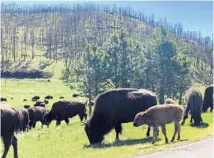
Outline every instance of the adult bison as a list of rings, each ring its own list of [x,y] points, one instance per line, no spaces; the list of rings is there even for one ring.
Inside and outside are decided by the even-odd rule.
[[[40,121],[42,125],[42,128],[45,123],[44,120],[44,116],[46,113],[46,109],[44,107],[36,106],[34,107],[32,107],[28,109],[30,121],[29,123],[29,127],[31,130],[32,126],[34,129],[36,125],[36,122]]]
[[[210,86],[205,89],[203,104],[202,111],[205,112],[207,111],[210,106],[210,112],[212,112],[213,108],[213,89],[214,87],[212,86]]]
[[[18,109],[19,117],[19,131],[24,131],[28,130],[29,126],[29,114],[27,109],[23,108],[22,109]]]
[[[49,125],[52,120],[56,119],[56,125],[60,125],[62,120],[66,120],[65,121],[67,125],[69,122],[69,118],[71,118],[75,116],[75,115],[79,115],[81,122],[83,119],[83,118],[87,119],[87,117],[85,105],[84,103],[78,102],[60,101],[53,103],[51,110],[50,111],[46,113],[45,118],[45,122]]]
[[[36,101],[40,99],[40,97],[38,96],[34,96],[32,99],[32,101]]]
[[[53,99],[53,96],[49,95],[44,98],[46,99]]]
[[[1,96],[0,101],[3,102],[5,101],[6,103],[7,99],[7,98],[2,97]]]
[[[201,121],[202,121],[201,113],[202,103],[202,96],[199,90],[195,88],[190,88],[187,92],[186,96],[187,96],[186,102],[186,106],[184,115],[183,120],[181,124],[184,125],[185,123],[185,121],[188,117],[188,113],[190,112],[192,119],[191,117],[191,121],[194,120],[194,124],[197,126],[199,126]]]
[[[35,103],[34,106],[35,107],[36,106],[45,107],[45,103],[43,102],[39,101]]]
[[[119,89],[111,90],[100,95],[96,98],[94,110],[92,116],[85,124],[85,131],[89,140],[90,144],[99,143],[101,143],[104,138],[104,135],[108,133],[114,128],[115,128],[116,135],[116,139],[119,139],[119,134],[122,133],[122,128],[121,124],[124,123],[131,122],[133,121],[136,114],[149,108],[157,104],[157,102],[156,95],[150,91],[149,90],[141,89],[125,88],[121,88],[123,89]],[[149,127],[147,132],[147,136],[149,136],[150,131],[150,127]]]
[[[18,127],[19,123],[19,115],[17,109],[9,105],[5,104],[1,104],[0,108],[1,110],[1,136],[3,140],[4,146],[4,152],[2,158],[6,158],[8,152],[11,145],[12,144],[14,151],[14,158],[18,158],[18,154],[17,139],[14,134],[14,133]]]

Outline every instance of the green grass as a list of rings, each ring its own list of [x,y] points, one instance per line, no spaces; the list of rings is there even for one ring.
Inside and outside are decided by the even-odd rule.
[[[107,136],[106,134],[103,144],[99,145],[90,146],[84,130],[84,126],[80,122],[78,117],[71,118],[68,127],[63,121],[61,126],[57,127],[55,125],[55,121],[52,122],[50,128],[44,127],[42,130],[39,122],[36,128],[28,132],[17,134],[18,139],[19,157],[22,158],[69,158],[91,157],[114,158],[129,157],[133,155],[147,153],[172,147],[184,142],[192,141],[213,135],[213,113],[206,113],[202,115],[204,121],[210,125],[206,128],[201,128],[191,127],[189,124],[189,118],[186,122],[186,125],[182,126],[181,131],[181,141],[177,141],[165,145],[163,135],[160,131],[159,138],[161,139],[154,145],[151,144],[151,138],[146,138],[145,136],[147,128],[146,126],[138,127],[139,128],[133,127],[132,123],[123,124],[123,133],[120,137],[120,141],[115,142],[115,133],[113,129]],[[58,96],[64,96],[66,100],[74,100],[71,95],[77,91],[72,90],[57,78],[53,78],[50,83],[43,79],[35,79],[13,80],[6,80],[6,85],[4,79],[1,80],[1,92],[3,96],[8,98],[8,103],[17,107],[22,107],[25,103],[33,104],[31,101],[23,102],[23,98],[30,100],[32,96],[37,95],[41,96],[42,98],[49,94],[54,96],[54,99],[48,104],[48,108],[50,108],[53,102],[59,100]],[[169,140],[172,136],[173,132],[173,124],[169,124],[167,127],[167,133]],[[10,149],[8,157],[12,157],[13,153],[12,147]],[[1,142],[1,155],[3,150],[3,146]],[[13,100],[9,99],[13,96]],[[84,100],[84,98],[80,98],[80,100]]]

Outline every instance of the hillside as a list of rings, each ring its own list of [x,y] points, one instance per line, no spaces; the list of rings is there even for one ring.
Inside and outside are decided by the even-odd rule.
[[[9,4],[1,3],[1,18],[2,22],[1,29],[1,49],[2,53],[1,62],[1,71],[18,71],[28,69],[36,69],[44,71],[55,72],[58,78],[62,77],[68,82],[79,82],[78,75],[76,80],[72,79],[78,74],[73,74],[79,66],[78,64],[86,52],[87,45],[95,45],[100,50],[104,49],[113,36],[122,32],[126,32],[129,39],[139,43],[139,46],[142,47],[140,54],[145,56],[145,65],[149,70],[152,65],[157,63],[158,58],[154,56],[154,61],[150,61],[150,54],[154,54],[154,49],[160,40],[161,34],[161,29],[164,28],[167,35],[167,39],[171,41],[176,47],[176,55],[179,61],[188,63],[188,79],[193,82],[186,85],[188,86],[199,83],[205,86],[212,83],[213,70],[212,59],[213,59],[212,52],[212,39],[209,37],[201,37],[200,33],[185,31],[181,23],[174,25],[168,23],[166,19],[162,19],[156,20],[154,15],[147,15],[128,7],[118,7],[114,5],[104,5],[104,6],[88,3],[83,3],[77,4],[73,3],[69,3],[50,5],[40,4],[42,5],[21,5],[13,3]],[[158,71],[154,70],[152,77],[153,82],[144,83],[137,86],[160,91],[156,80]],[[182,93],[188,88],[184,86],[181,91]],[[60,65],[55,71],[55,64]],[[178,76],[181,82],[182,76]],[[177,95],[178,91],[173,93]]]

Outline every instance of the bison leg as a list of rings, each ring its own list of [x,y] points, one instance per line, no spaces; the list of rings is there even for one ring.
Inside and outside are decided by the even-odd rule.
[[[122,132],[122,127],[120,123],[116,125],[115,128],[116,136],[116,140],[120,139],[119,138],[119,134],[123,133]]]
[[[163,136],[164,134],[165,139],[165,143],[168,143],[168,139],[166,133],[166,128],[165,124],[163,125],[161,125]]]
[[[79,114],[79,117],[82,123],[84,116],[80,114]]]
[[[149,125],[148,128],[146,135],[148,138],[150,135],[150,129],[151,129]]]
[[[56,122],[56,126],[59,126],[61,123],[61,119],[59,118],[57,118]]]
[[[213,110],[213,106],[210,107],[210,112],[214,111]]]
[[[36,126],[36,120],[33,124],[33,128],[37,127]]]
[[[177,126],[178,128],[178,135],[177,140],[180,140],[180,126],[179,121]]]
[[[70,119],[66,118],[64,119],[67,125],[69,124],[69,120]]]
[[[191,115],[190,123],[193,123],[193,117]]]
[[[4,148],[4,152],[2,158],[6,158],[8,152],[11,145],[12,135],[13,134],[8,134],[7,132],[7,136],[3,136],[2,139],[3,137]]]
[[[174,122],[174,132],[173,136],[171,140],[171,142],[173,142],[178,131],[178,127],[179,123],[178,122]]]
[[[157,138],[158,128],[157,126],[153,126],[153,139],[152,144],[154,144]]]
[[[18,158],[18,148],[17,143],[17,139],[13,134],[12,143],[14,151],[14,158]]]

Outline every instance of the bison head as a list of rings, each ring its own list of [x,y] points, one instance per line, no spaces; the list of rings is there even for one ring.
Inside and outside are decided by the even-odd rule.
[[[137,127],[142,125],[147,124],[149,125],[152,124],[152,118],[153,117],[149,116],[149,114],[145,112],[141,112],[139,113],[135,116],[133,126]]]
[[[47,111],[44,115],[44,123],[47,125],[49,125],[53,119],[50,113],[48,112]]]
[[[85,131],[90,143],[90,144],[101,143],[104,138],[103,135],[101,135],[100,131],[99,133],[99,128],[95,128],[88,123],[85,123]]]

